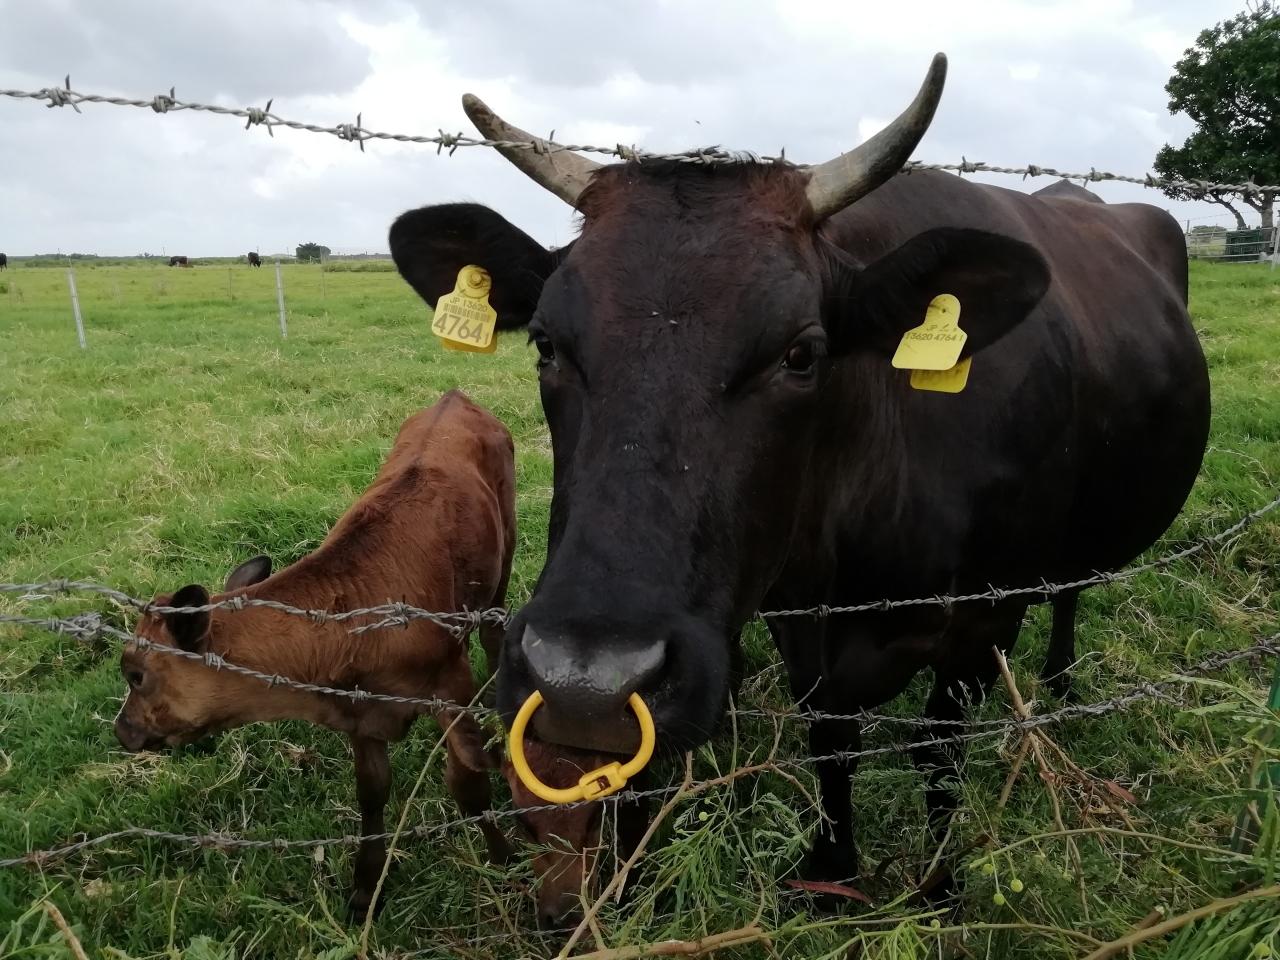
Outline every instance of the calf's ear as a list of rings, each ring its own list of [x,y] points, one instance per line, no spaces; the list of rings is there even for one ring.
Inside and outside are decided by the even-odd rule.
[[[204,644],[209,633],[210,615],[208,611],[191,613],[168,613],[163,615],[169,632],[180,649],[190,652],[198,652]],[[174,594],[166,605],[176,607],[193,607],[207,605],[210,601],[210,595],[202,585],[192,584],[183,587]]]
[[[478,265],[489,272],[493,284],[488,300],[498,315],[498,329],[509,329],[527,325],[539,299],[543,285],[569,247],[551,252],[496,212],[479,204],[457,203],[424,207],[401,214],[390,228],[389,241],[393,260],[402,276],[433,310],[441,296],[453,291],[459,270],[468,265]]]
[[[968,334],[960,359],[972,355],[999,339],[1025,318],[1044,296],[1051,278],[1045,258],[1029,244],[1001,235],[969,228],[940,228],[923,232],[861,269],[839,261],[832,265],[831,304],[835,350],[864,348],[892,356],[906,331],[923,323],[929,303],[940,294],[952,294],[960,303],[959,327]]]
[[[224,585],[224,591],[228,592],[250,586],[263,581],[271,575],[272,567],[272,560],[263,554],[252,558],[236,567],[229,575]]]

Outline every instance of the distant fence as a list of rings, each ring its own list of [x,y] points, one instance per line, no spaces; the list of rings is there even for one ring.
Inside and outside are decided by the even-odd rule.
[[[1280,227],[1233,229],[1199,226],[1186,233],[1188,258],[1231,263],[1270,263],[1273,270],[1280,261]]]

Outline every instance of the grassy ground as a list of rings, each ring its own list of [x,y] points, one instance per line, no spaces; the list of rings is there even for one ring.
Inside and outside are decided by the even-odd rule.
[[[285,267],[290,336],[280,340],[271,268],[79,267],[77,274],[89,349],[78,349],[62,270],[13,269],[0,277],[0,582],[83,577],[144,595],[195,580],[217,585],[236,562],[265,551],[281,566],[311,549],[370,479],[402,418],[457,385],[509,424],[518,445],[521,538],[510,602],[524,601],[542,562],[550,483],[549,449],[536,396],[532,356],[519,334],[503,338],[496,358],[442,352],[428,335],[425,307],[394,273]],[[967,879],[962,933],[896,901],[933,852],[923,826],[920,781],[905,758],[889,755],[864,764],[856,785],[866,890],[878,905],[830,918],[785,888],[816,818],[798,785],[774,774],[745,779],[677,806],[642,870],[640,893],[625,910],[605,909],[600,926],[607,946],[708,935],[753,922],[780,931],[771,950],[758,943],[734,949],[733,956],[1073,958],[1128,931],[1159,905],[1171,915],[1275,879],[1267,856],[1214,854],[1226,844],[1253,753],[1243,736],[1264,712],[1265,670],[1241,666],[1198,694],[1231,707],[1198,712],[1151,704],[1051,731],[1081,767],[1136,794],[1128,823],[1073,787],[1023,775],[1002,815],[994,813],[1015,745],[989,741],[974,751],[957,842],[989,834],[1011,848]],[[299,838],[348,834],[357,828],[348,746],[338,736],[294,722],[234,732],[208,750],[161,757],[124,755],[110,731],[121,690],[115,651],[33,631],[0,628],[0,858],[130,826]],[[0,956],[69,957],[39,905],[47,899],[59,906],[93,957],[351,957],[354,935],[341,921],[350,852],[330,847],[320,856],[182,850],[158,841],[123,841],[41,870],[0,870]],[[1279,519],[1272,514],[1227,549],[1085,596],[1077,687],[1083,700],[1102,699],[1138,679],[1163,676],[1212,650],[1242,645],[1280,620]],[[1271,498],[1280,484],[1280,275],[1264,268],[1193,264],[1193,312],[1211,362],[1215,405],[1210,453],[1189,505],[1164,544],[1208,534]],[[477,833],[463,828],[407,848],[371,942],[376,956],[524,956],[555,949],[533,933],[523,865],[507,873],[485,866]],[[1181,956],[1245,957],[1263,940],[1280,950],[1275,899],[1186,929]],[[730,769],[771,739],[769,728],[747,725],[696,758],[700,775]],[[757,677],[745,692],[750,704],[786,704],[768,643],[757,630],[747,642]],[[436,733],[426,725],[395,751],[394,814],[430,751]],[[125,623],[125,614],[90,600],[35,601],[0,595],[0,612],[100,610]],[[1028,679],[1039,665],[1048,621],[1036,610],[1012,666]],[[410,822],[437,822],[455,817],[433,768]],[[1070,842],[1052,834],[1056,795],[1066,827],[1112,827],[1166,838],[1093,834]],[[803,756],[802,729],[788,726],[782,749]],[[910,716],[920,703],[917,688],[891,709]],[[1001,695],[979,710],[992,718],[1009,710]],[[1163,940],[1135,955],[1163,956]]]

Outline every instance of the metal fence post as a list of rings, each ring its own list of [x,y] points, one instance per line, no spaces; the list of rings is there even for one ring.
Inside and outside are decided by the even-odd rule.
[[[67,273],[71,299],[80,349],[87,349],[86,340],[73,269],[68,269]]]
[[[281,271],[280,262],[277,258],[275,262],[275,272],[280,326],[282,339],[287,339],[287,329],[286,314]]]
[[[1273,227],[1273,245],[1270,270],[1274,271],[1278,263],[1280,263],[1280,224]]]

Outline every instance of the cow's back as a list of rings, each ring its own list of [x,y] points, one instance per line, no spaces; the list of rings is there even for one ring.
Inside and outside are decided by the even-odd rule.
[[[514,543],[514,453],[510,434],[498,420],[457,391],[450,391],[438,403],[407,418],[372,483],[336,523],[316,550],[247,591],[244,595],[276,599],[311,609],[343,610],[400,601],[434,611],[482,610],[498,603]],[[359,636],[359,652],[350,669],[386,671],[389,664],[401,663],[406,685],[420,682],[423,672],[441,653],[442,631],[430,620],[411,620],[403,630],[378,630]],[[334,650],[345,650],[350,639],[345,623],[326,625]],[[354,673],[346,681],[358,682]]]
[[[815,475],[814,510],[821,510],[820,485],[840,490],[834,525],[843,589],[864,596],[926,593],[986,582],[1036,582],[1124,564],[1158,537],[1180,509],[1201,462],[1208,425],[1208,382],[1203,355],[1185,308],[1186,267],[1180,232],[1167,214],[1142,204],[1109,205],[1068,197],[1036,197],[933,173],[897,177],[832,221],[826,235],[860,262],[871,262],[924,230],[939,227],[974,227],[1028,242],[1045,257],[1051,272],[1050,290],[1024,322],[973,358],[968,385],[959,395],[914,391],[883,356],[856,355],[838,363],[833,386],[842,399],[830,405],[825,434],[849,441],[828,472]],[[881,407],[867,436],[850,436],[869,402]]]

